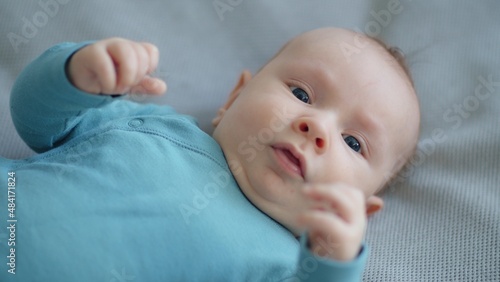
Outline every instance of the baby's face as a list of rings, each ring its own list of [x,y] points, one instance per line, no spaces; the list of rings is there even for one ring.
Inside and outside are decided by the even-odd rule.
[[[336,29],[324,29],[303,34],[294,40],[254,77],[248,80],[243,79],[225,106],[226,111],[220,113],[213,136],[220,144],[232,171],[242,191],[253,204],[289,229],[295,230],[295,214],[307,203],[299,191],[307,184],[319,183],[324,184],[344,183],[363,191],[369,204],[377,204],[373,195],[411,153],[418,136],[419,117],[417,100],[409,82],[389,55],[378,49],[377,44],[360,41],[352,32]],[[349,56],[341,49],[347,46],[354,48],[361,43],[367,43]]]

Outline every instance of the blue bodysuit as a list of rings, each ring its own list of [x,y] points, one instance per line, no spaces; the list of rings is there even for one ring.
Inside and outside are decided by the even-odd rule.
[[[291,232],[258,209],[245,197],[231,173],[220,146],[213,138],[198,128],[193,118],[175,113],[169,106],[144,105],[103,95],[93,95],[77,90],[68,80],[65,73],[65,64],[73,53],[86,44],[63,43],[49,49],[23,71],[14,85],[11,98],[11,112],[16,129],[25,142],[39,154],[24,160],[1,159],[0,234],[0,281],[273,281],[360,281],[368,250],[365,245],[356,259],[347,263],[333,261],[312,255],[307,248],[307,234],[298,241]]]

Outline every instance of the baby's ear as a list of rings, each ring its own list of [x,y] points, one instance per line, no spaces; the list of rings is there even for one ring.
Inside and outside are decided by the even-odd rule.
[[[384,204],[382,199],[380,197],[372,195],[371,197],[370,195],[366,201],[366,214],[369,216],[381,210],[382,209]]]
[[[218,125],[223,116],[225,112],[232,104],[236,99],[242,90],[251,79],[252,78],[252,74],[248,70],[244,70],[240,75],[239,79],[237,83],[229,95],[229,96],[225,104],[218,110],[217,115],[212,121],[212,125],[215,127]]]

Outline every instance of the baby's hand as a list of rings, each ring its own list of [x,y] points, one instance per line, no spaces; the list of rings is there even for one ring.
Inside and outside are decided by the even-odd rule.
[[[158,49],[154,45],[147,43],[140,43],[120,38],[111,38],[96,42],[83,48],[78,51],[71,57],[66,71],[69,79],[74,86],[85,92],[96,94],[109,94],[139,93],[160,94],[166,91],[166,85],[163,80],[149,76],[157,67],[159,59],[159,54]]]
[[[298,216],[298,223],[303,227],[308,230],[309,238],[309,245],[311,252],[317,255],[339,261],[349,261],[355,258],[359,253],[366,225],[366,220],[365,201],[363,193],[359,190],[345,185],[315,185],[304,189],[304,195],[312,201],[312,205]]]

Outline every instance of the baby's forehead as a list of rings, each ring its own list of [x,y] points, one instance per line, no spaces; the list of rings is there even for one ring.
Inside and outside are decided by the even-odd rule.
[[[416,96],[410,73],[405,64],[403,56],[397,48],[390,48],[383,42],[379,40],[360,33],[345,29],[328,27],[314,30],[303,33],[297,36],[285,44],[275,56],[275,59],[282,55],[286,57],[279,61],[285,63],[296,60],[304,61],[311,60],[315,60],[325,65],[337,68],[348,65],[355,65],[361,69],[374,68],[378,70],[385,67],[392,69],[392,73],[398,74],[393,80],[404,81],[411,95]]]
[[[361,57],[372,56],[382,58],[387,61],[393,60],[394,56],[389,53],[387,48],[383,42],[379,40],[360,33],[345,29],[335,28],[322,28],[300,34],[289,41],[280,49],[274,57],[276,57],[282,53],[299,52],[302,56],[313,55],[329,57],[335,57],[349,61]]]
[[[280,54],[284,56],[285,62],[296,59],[327,61],[335,65],[350,64],[357,62],[359,66],[363,68],[369,64],[376,64],[378,68],[388,67],[395,71],[398,75],[398,79],[404,82],[412,93],[414,90],[413,81],[409,70],[406,65],[404,56],[398,48],[388,47],[385,43],[378,39],[369,37],[369,36],[349,30],[336,28],[323,28],[303,33],[294,38],[285,44],[275,56],[276,59]]]
[[[375,40],[363,34],[348,30],[344,29],[334,28],[323,28],[310,31],[300,34],[289,41],[286,45],[291,46],[296,45],[300,47],[306,47],[318,45],[330,45],[349,44],[354,46],[352,47],[363,48],[367,47],[370,48],[378,47]]]

